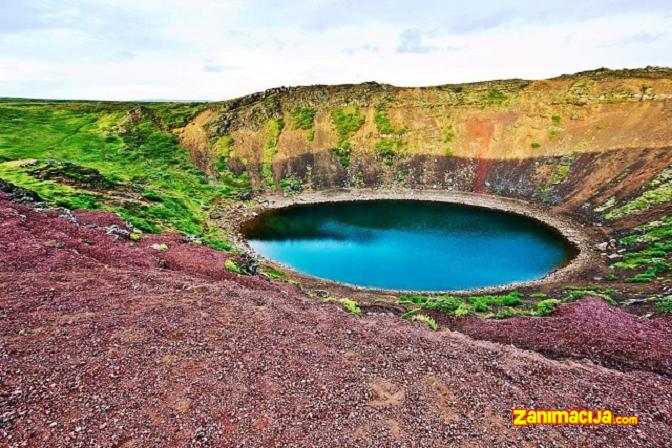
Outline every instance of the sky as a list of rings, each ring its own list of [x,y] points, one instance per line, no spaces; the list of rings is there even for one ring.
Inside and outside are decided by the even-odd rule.
[[[672,66],[672,0],[467,0],[359,0],[266,1],[261,0],[0,0],[0,97],[125,100],[160,99],[185,100],[223,100],[278,86],[354,83],[372,81],[403,86],[422,86],[510,78],[541,79],[600,67],[629,68],[651,65]]]

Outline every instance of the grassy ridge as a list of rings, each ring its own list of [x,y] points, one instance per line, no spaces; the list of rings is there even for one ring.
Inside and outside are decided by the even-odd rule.
[[[171,229],[202,237],[212,247],[226,250],[230,247],[223,234],[209,222],[209,211],[219,203],[250,187],[239,179],[208,177],[190,162],[188,153],[180,148],[171,128],[182,126],[205,105],[197,104],[60,102],[20,101],[0,101],[0,178],[36,192],[50,203],[70,208],[102,209],[115,212],[143,231],[154,232]]]

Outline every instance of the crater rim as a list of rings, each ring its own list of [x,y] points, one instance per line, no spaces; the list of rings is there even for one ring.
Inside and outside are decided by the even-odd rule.
[[[257,198],[257,205],[251,208],[249,215],[240,215],[235,225],[237,244],[243,251],[250,254],[301,284],[326,290],[343,289],[351,291],[393,295],[416,293],[426,295],[459,294],[477,293],[482,294],[503,292],[521,288],[534,287],[565,280],[587,269],[590,263],[589,250],[590,239],[580,224],[564,215],[551,212],[533,203],[520,199],[481,193],[421,190],[399,191],[386,191],[363,189],[347,189],[343,188],[303,193],[291,196],[277,195],[264,195]],[[502,212],[522,216],[542,224],[561,236],[572,253],[567,261],[539,278],[525,281],[517,281],[482,287],[462,289],[438,290],[405,289],[401,290],[370,287],[338,281],[309,274],[299,271],[293,267],[260,254],[249,245],[245,231],[245,227],[250,225],[264,213],[274,210],[327,203],[375,201],[377,200],[411,200],[442,203],[456,204]]]

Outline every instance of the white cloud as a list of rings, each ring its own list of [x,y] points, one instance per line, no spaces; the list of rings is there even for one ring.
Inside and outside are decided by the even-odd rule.
[[[0,96],[117,99],[169,98],[176,99],[225,99],[280,85],[375,81],[410,86],[509,78],[541,78],[603,66],[618,68],[651,65],[672,65],[672,16],[665,2],[640,2],[636,8],[627,2],[612,1],[612,8],[592,9],[577,1],[574,10],[565,1],[557,11],[530,1],[510,1],[514,13],[493,1],[470,2],[467,7],[428,0],[414,6],[418,13],[413,15],[406,2],[380,1],[375,8],[369,4],[331,0],[286,3],[200,0],[191,2],[148,0],[95,1],[69,0],[62,2],[39,2],[40,8],[25,8],[17,12],[15,26],[6,26],[8,18],[0,20],[0,94]]]

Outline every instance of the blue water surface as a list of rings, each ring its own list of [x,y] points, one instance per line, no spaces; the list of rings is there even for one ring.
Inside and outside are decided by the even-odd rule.
[[[322,278],[366,287],[399,290],[443,291],[491,286],[540,278],[567,261],[572,254],[572,248],[556,231],[537,221],[523,216],[480,208],[447,203],[409,200],[373,200],[304,205],[270,211],[259,216],[244,228],[250,245],[259,254],[289,266],[300,272]]]

